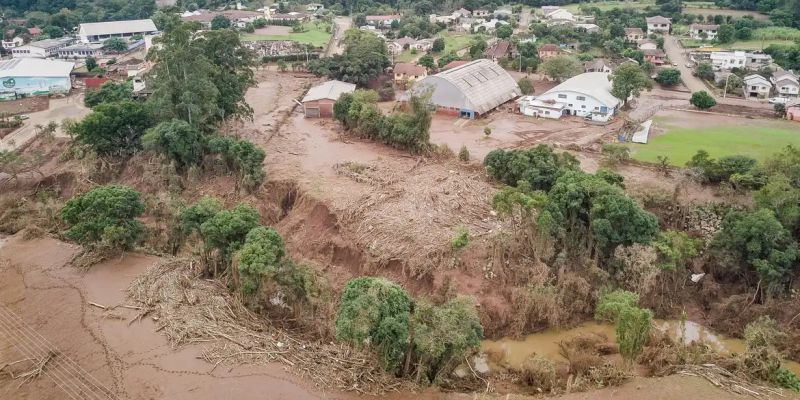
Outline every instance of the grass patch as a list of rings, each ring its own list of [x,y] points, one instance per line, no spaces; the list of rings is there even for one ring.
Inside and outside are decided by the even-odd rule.
[[[425,54],[425,52],[419,52],[421,51],[413,52],[410,50],[404,50],[401,54],[394,56],[394,63],[403,62],[407,63],[412,61]]]
[[[655,6],[655,0],[643,0],[641,1],[603,1],[584,3],[569,4],[561,7],[573,13],[580,12],[582,6],[589,7],[594,7],[598,8],[602,11],[607,11],[619,8],[625,8],[642,9],[651,6]]]
[[[720,125],[709,128],[687,128],[670,125],[671,118],[657,117],[653,121],[661,128],[667,129],[665,133],[650,139],[649,144],[630,144],[632,157],[637,160],[656,163],[658,156],[668,156],[671,164],[682,167],[700,149],[706,150],[712,157],[718,158],[724,156],[741,154],[749,156],[761,161],[781,150],[788,145],[800,146],[800,130],[797,129],[797,125],[790,122],[775,120],[765,120],[757,126],[746,124],[737,124],[732,120],[730,125]]]
[[[241,35],[241,39],[245,41],[274,40],[286,40],[295,41],[299,43],[312,45],[316,47],[322,47],[326,45],[330,39],[331,33],[327,33],[328,24],[316,22],[308,22],[303,24],[304,32],[294,33],[290,33],[283,35],[274,35],[252,34],[246,33]]]
[[[790,45],[794,43],[792,40],[778,39],[765,39],[763,40],[755,39],[744,41],[740,40],[727,44],[716,43],[712,41],[702,41],[697,39],[683,38],[679,40],[684,48],[697,48],[703,46],[709,46],[718,48],[724,50],[762,50],[773,44],[778,45]]]
[[[470,46],[474,38],[478,37],[481,35],[472,34],[448,32],[443,35],[445,42],[445,50],[440,54],[447,54],[451,51],[457,51],[461,50]]]

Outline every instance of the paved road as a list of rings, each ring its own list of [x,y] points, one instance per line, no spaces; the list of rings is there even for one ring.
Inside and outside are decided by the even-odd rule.
[[[60,124],[64,118],[80,119],[87,114],[90,110],[83,105],[83,95],[79,94],[59,99],[51,99],[47,110],[28,114],[31,118],[26,120],[22,128],[0,140],[0,151],[5,150],[13,150],[25,144],[35,136],[35,125],[45,125],[51,121],[54,121]],[[64,136],[65,134],[60,127],[56,132],[56,136]]]
[[[681,72],[681,77],[685,86],[692,92],[704,90],[708,91],[706,85],[697,77],[693,75],[693,70],[685,65],[689,62],[688,54],[678,42],[677,37],[670,35],[665,35],[664,39],[664,49],[670,61],[677,64],[676,68]]]
[[[332,42],[327,48],[325,54],[326,57],[330,57],[336,54],[342,54],[344,49],[343,45],[343,41],[346,31],[352,27],[353,23],[352,18],[344,16],[340,16],[335,18],[333,22],[336,27],[334,36],[332,38]]]

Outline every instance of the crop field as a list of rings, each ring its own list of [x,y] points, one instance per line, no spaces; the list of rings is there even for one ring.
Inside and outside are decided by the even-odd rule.
[[[754,11],[713,8],[699,7],[689,7],[685,6],[683,9],[683,14],[693,14],[705,16],[710,15],[716,15],[731,16],[735,18],[741,18],[745,16],[751,16],[757,20],[768,20],[768,15]]]
[[[788,121],[739,118],[705,114],[674,112],[664,116],[654,117],[654,127],[664,131],[653,138],[652,133],[648,144],[630,144],[632,157],[637,160],[656,163],[658,156],[668,156],[671,164],[682,167],[700,149],[707,151],[714,158],[739,154],[750,156],[761,161],[789,145],[800,146],[800,125]]]
[[[257,40],[286,40],[295,41],[299,43],[312,45],[316,47],[322,47],[326,45],[330,39],[331,35],[327,30],[328,24],[310,22],[303,24],[304,32],[290,32],[283,34],[242,34],[242,40],[256,41]]]

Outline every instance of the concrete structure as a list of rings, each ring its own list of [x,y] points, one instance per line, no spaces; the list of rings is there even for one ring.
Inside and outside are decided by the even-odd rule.
[[[637,42],[645,38],[645,35],[642,29],[637,27],[633,27],[631,28],[624,28],[625,35],[628,42]]]
[[[10,50],[17,47],[24,45],[24,40],[21,36],[17,36],[8,41],[4,40],[2,40],[2,47],[7,50]]]
[[[745,64],[746,68],[753,70],[757,70],[769,66],[774,61],[770,55],[762,53],[746,53],[746,59]]]
[[[588,118],[597,121],[608,121],[615,113],[622,103],[619,99],[611,94],[612,84],[607,73],[599,72],[590,72],[581,74],[571,78],[535,98],[540,101],[549,101],[563,104],[563,115],[571,115]]]
[[[397,63],[393,68],[394,80],[396,84],[403,85],[413,84],[415,82],[428,76],[426,67],[411,63]]]
[[[548,21],[548,24],[552,23],[563,22],[575,22],[575,16],[570,12],[564,9],[559,8],[545,15],[545,17]]]
[[[538,47],[538,55],[541,60],[543,60],[554,57],[558,56],[561,52],[560,46],[553,44],[545,44]]]
[[[643,39],[645,40],[640,40],[637,47],[641,50],[655,50],[659,47],[657,47],[657,43],[653,41],[648,39]]]
[[[515,80],[502,68],[494,62],[484,59],[480,59],[427,77],[417,82],[410,91],[403,96],[406,102],[412,94],[422,94],[430,92],[430,100],[437,108],[437,112],[468,118],[475,118],[486,113],[503,104],[520,96],[521,91]]]
[[[719,30],[719,25],[713,24],[691,24],[689,28],[689,32],[690,36],[694,39],[701,40],[712,40],[716,39],[718,28]]]
[[[3,61],[0,61],[0,98],[7,99],[13,99],[19,96],[44,95],[55,93],[68,93],[72,87],[70,75],[75,65],[71,62],[47,60],[32,58],[22,58]]]
[[[581,30],[585,31],[587,33],[596,33],[600,32],[600,28],[598,25],[589,23],[579,23],[574,25],[575,28]]]
[[[647,29],[647,33],[648,35],[656,33],[669,33],[671,29],[671,19],[661,16],[656,16],[652,17],[646,17]]]
[[[520,112],[524,115],[536,117],[555,119],[561,118],[565,104],[551,100],[539,100],[534,96],[523,96],[518,102]]]
[[[65,38],[52,39],[48,39],[34,42],[11,49],[13,58],[45,58],[57,56],[57,51],[73,44],[76,40],[72,38],[64,37]]]
[[[88,23],[84,23],[79,25],[78,35],[82,43],[100,43],[112,37],[117,37],[128,38],[139,35],[143,36],[156,34],[158,31],[155,25],[151,19],[144,19],[140,20],[134,20]]]
[[[475,18],[483,18],[487,17],[491,14],[489,10],[485,9],[477,9],[472,11],[472,16]]]
[[[390,27],[393,21],[399,22],[403,16],[399,14],[394,14],[392,15],[369,15],[365,17],[367,24],[372,25],[378,27],[382,27],[386,28]]]
[[[103,44],[97,43],[90,43],[88,44],[82,43],[71,45],[57,50],[57,57],[65,59],[81,59],[89,57],[93,57],[97,58],[103,54]]]
[[[763,99],[769,97],[773,85],[767,79],[760,75],[754,74],[743,77],[743,94],[746,99]]]
[[[712,52],[710,55],[710,60],[714,70],[729,70],[733,68],[745,68],[747,58],[745,51],[737,51],[733,52]]]
[[[473,26],[473,32],[479,32],[480,28],[484,28],[487,33],[495,32],[497,26],[502,25],[509,25],[509,22],[501,20],[495,19],[490,20]]]
[[[546,16],[547,15],[552,12],[557,10],[561,8],[560,6],[554,6],[546,5],[541,7],[542,13],[542,15]]]
[[[336,80],[332,80],[311,88],[302,100],[305,116],[308,118],[319,118],[317,117],[328,118],[333,117],[333,105],[343,93],[351,93],[355,91],[357,85]]]
[[[304,13],[297,12],[281,13],[274,13],[268,10],[264,13],[264,18],[269,22],[291,22],[302,23],[311,20],[311,15]],[[245,27],[247,23],[252,22],[255,18],[252,20],[246,19],[238,21],[237,24],[238,27]]]
[[[773,75],[770,80],[774,84],[776,95],[780,97],[795,97],[800,95],[800,78],[791,70],[789,71],[781,71],[773,73]]]
[[[611,65],[603,58],[598,58],[591,61],[584,63],[584,72],[596,72],[611,73],[612,69]]]
[[[406,36],[395,40],[387,44],[387,47],[390,53],[394,55],[398,55],[399,54],[406,49],[410,49],[411,45],[417,41],[412,38]]]

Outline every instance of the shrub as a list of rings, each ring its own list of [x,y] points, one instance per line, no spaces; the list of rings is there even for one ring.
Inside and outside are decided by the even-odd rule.
[[[630,160],[630,148],[626,146],[622,145],[612,144],[603,144],[602,149],[602,153],[605,157],[605,162],[610,166],[615,166],[621,163],[626,162]]]
[[[680,71],[675,68],[666,68],[659,71],[655,79],[655,81],[662,85],[669,86],[673,86],[677,85],[681,83],[681,78]]]
[[[458,154],[458,159],[463,162],[468,162],[470,159],[470,154],[468,148],[464,145],[463,144]]]
[[[650,332],[652,328],[652,321],[653,315],[650,310],[636,307],[623,307],[620,311],[616,328],[617,341],[620,353],[625,359],[632,362],[642,351],[649,337]]]
[[[526,385],[536,388],[540,391],[546,393],[551,391],[556,387],[557,378],[555,364],[551,361],[539,355],[534,355],[524,361],[521,370],[522,378]]]
[[[467,246],[469,242],[469,232],[465,227],[461,227],[456,230],[456,235],[451,241],[451,246],[454,250],[458,250],[463,248]]]
[[[283,240],[277,232],[270,228],[261,226],[254,228],[247,233],[245,241],[238,253],[238,268],[241,290],[248,295],[255,294],[264,278],[272,278],[277,274],[279,266],[285,253]]]
[[[705,91],[693,92],[689,103],[702,110],[708,109],[716,105],[716,100],[709,94]]]
[[[566,171],[578,169],[579,163],[570,153],[555,153],[551,147],[546,145],[540,145],[532,149],[524,150],[512,150],[508,151],[500,149],[489,152],[484,160],[484,164],[490,177],[503,183],[514,186],[521,181],[527,181],[532,190],[549,190],[558,178]]]
[[[518,84],[520,88],[523,95],[529,95],[534,93],[534,86],[531,80],[527,78],[521,78],[518,82]]]
[[[98,187],[85,194],[76,196],[69,200],[61,211],[62,219],[71,226],[65,233],[65,237],[85,245],[93,245],[101,241],[113,249],[125,250],[132,248],[141,237],[143,230],[141,223],[135,219],[143,213],[144,207],[139,193],[129,187],[120,185],[109,185]]]
[[[598,302],[595,313],[595,319],[599,321],[611,322],[612,323],[616,322],[623,309],[637,306],[639,301],[639,295],[636,293],[623,290],[616,290],[603,295]]]

